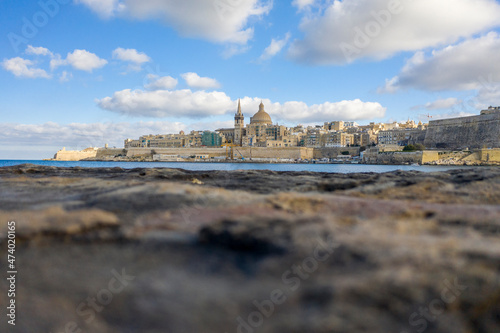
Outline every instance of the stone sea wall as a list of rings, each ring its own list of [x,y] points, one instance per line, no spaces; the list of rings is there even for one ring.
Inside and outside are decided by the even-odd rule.
[[[226,148],[129,148],[126,155],[127,157],[148,156],[152,156],[153,154],[176,155],[183,157],[187,157],[195,155],[208,155],[209,158],[214,157],[222,157],[226,155]]]
[[[238,159],[242,157],[246,159],[294,159],[313,159],[313,148],[295,147],[272,148],[258,147],[233,147],[234,154],[234,158]]]
[[[422,163],[423,152],[419,151],[420,152],[368,152],[364,154],[363,161],[364,163],[373,164],[377,164],[396,165],[405,164]]]
[[[325,148],[327,147],[323,148],[314,148],[314,158],[316,159],[327,158],[336,158],[337,156],[342,154],[342,152],[348,151],[350,156],[358,156],[360,152],[360,148],[358,147],[331,147]]]
[[[483,149],[471,151],[429,150],[418,152],[397,152],[393,151],[385,152],[373,147],[363,152],[362,162],[369,164],[410,164],[414,163],[423,164],[448,165],[495,165],[500,164],[500,149]],[[157,155],[188,157],[200,155],[222,159],[229,153],[229,149],[223,148],[136,148],[129,149],[113,148],[89,148],[82,151],[67,151],[63,149],[56,154],[54,159],[62,161],[96,160],[113,161],[138,161],[151,160],[153,155]],[[355,157],[359,152],[359,148],[306,148],[302,147],[286,148],[266,148],[234,147],[233,154],[235,159],[243,158],[254,161],[279,159],[284,160],[335,158],[344,151],[348,151]]]
[[[216,158],[225,157],[229,154],[230,150],[225,148],[142,148],[116,149],[110,149],[100,148],[96,158],[112,158],[119,155],[125,156],[129,158],[146,157],[150,157],[155,154],[185,157],[200,155],[208,156],[208,158]],[[249,147],[233,147],[233,154],[235,159],[239,159],[242,157],[246,159],[312,159],[314,149],[301,147],[279,148]]]
[[[57,160],[64,160],[64,158],[70,158],[75,161],[85,159],[98,159],[109,160],[123,158],[148,158],[155,154],[185,157],[200,155],[205,155],[209,158],[216,158],[225,157],[229,152],[229,148],[209,148],[204,147],[200,148],[132,148],[124,149],[100,148],[92,154],[82,151],[63,152],[62,155],[59,151]],[[349,151],[350,155],[355,156],[359,155],[359,148],[348,147],[330,148],[285,147],[279,148],[251,147],[233,147],[233,154],[235,159],[239,159],[242,157],[246,159],[306,159],[335,158],[345,151]]]

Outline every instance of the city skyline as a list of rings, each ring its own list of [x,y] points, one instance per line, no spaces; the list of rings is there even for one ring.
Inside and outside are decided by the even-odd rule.
[[[68,0],[14,1],[8,0],[0,3],[2,17],[0,82],[4,91],[1,105],[0,159],[36,159],[48,157],[63,146],[80,149],[91,146],[122,145],[123,139],[151,133],[164,133],[232,127],[239,98],[246,120],[255,113],[262,100],[274,122],[288,126],[296,124],[308,125],[340,120],[360,123],[402,121],[409,119],[427,121],[429,115],[436,119],[478,114],[481,109],[500,104],[500,65],[493,60],[500,52],[500,2],[492,0],[422,0],[417,3],[406,0],[348,0],[342,1],[296,0],[287,3],[255,0],[222,0],[208,1]]]
[[[275,123],[265,109],[263,101],[259,105],[259,109],[253,116],[249,115],[246,122],[240,101],[238,99],[238,106],[234,116],[234,123],[232,127],[217,129],[213,132],[208,130],[192,130],[189,134],[181,130],[179,133],[145,134],[136,139],[127,138],[124,143],[124,148],[180,148],[232,146],[243,147],[281,148],[302,147],[365,147],[378,145],[382,134],[382,144],[404,145],[423,142],[427,125],[419,121],[418,124],[409,120],[403,123],[394,122],[389,124],[370,122],[369,125],[361,126],[353,121],[346,122],[342,121],[325,122],[319,125],[305,127],[300,124],[290,127],[285,126]],[[497,112],[499,108],[489,108],[493,111]]]

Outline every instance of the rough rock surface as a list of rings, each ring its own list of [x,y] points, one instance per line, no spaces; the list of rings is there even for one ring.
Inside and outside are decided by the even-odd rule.
[[[62,168],[23,165],[0,168],[0,267],[7,267],[6,221],[16,221],[17,305],[16,327],[8,325],[4,314],[0,324],[0,332],[222,332],[500,332],[500,168],[477,168],[434,173],[406,172],[347,174],[257,171],[188,171],[177,169],[104,169]],[[7,281],[0,279],[0,306],[5,310]]]

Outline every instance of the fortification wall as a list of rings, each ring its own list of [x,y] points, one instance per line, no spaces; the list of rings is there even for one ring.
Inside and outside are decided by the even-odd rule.
[[[115,157],[120,155],[125,156],[127,152],[125,149],[121,148],[99,148],[97,152],[96,158]]]
[[[275,148],[255,147],[235,147],[234,156],[236,158],[241,158],[241,154],[245,159],[256,158],[263,158],[270,159],[274,158],[281,159],[312,159],[314,155],[314,148],[296,147]]]
[[[421,163],[423,154],[421,150],[417,152],[383,152],[378,154],[377,159],[377,164],[391,164],[389,165],[397,164],[395,165],[404,164]]]
[[[492,163],[500,163],[500,149],[480,149],[479,154],[481,162]]]
[[[154,154],[178,155],[182,157],[187,157],[195,155],[209,155],[209,157],[217,157],[226,156],[226,148],[129,148],[128,147],[126,157],[148,156],[152,156]]]
[[[364,152],[363,157],[363,163],[372,164],[381,164],[396,165],[403,164],[422,163],[424,152],[420,151],[414,152],[378,152],[377,149],[370,149]],[[428,155],[427,159],[432,158],[431,155]]]
[[[92,148],[88,148],[81,151],[68,151],[63,148],[63,149],[58,151],[54,156],[54,160],[61,161],[79,161],[88,158],[92,158],[96,157],[97,151],[96,149]]]
[[[246,159],[254,158],[273,159],[312,159],[314,155],[314,149],[301,147],[279,148],[253,147],[233,147],[234,158],[239,159],[242,157]],[[209,158],[216,157],[226,157],[226,147],[221,148],[128,148],[126,155],[127,157],[150,156],[153,154],[176,155],[183,157],[187,157],[195,155],[208,155]]]
[[[425,138],[424,145],[428,148],[461,149],[464,148],[476,149],[481,148],[500,148],[500,113],[496,113],[479,115],[480,116],[465,117],[449,119],[430,121]]]
[[[354,156],[359,156],[360,151],[360,147],[330,147],[326,148],[314,148],[314,158],[316,159],[327,158],[335,158],[343,152],[345,151],[349,151],[349,155]]]

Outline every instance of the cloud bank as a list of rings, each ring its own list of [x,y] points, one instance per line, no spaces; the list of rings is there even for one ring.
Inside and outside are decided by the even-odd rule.
[[[151,76],[157,80],[145,85],[145,89],[127,89],[115,92],[112,96],[96,99],[96,103],[101,109],[130,116],[141,117],[150,117],[165,118],[169,117],[202,118],[208,118],[214,116],[231,115],[236,111],[237,100],[232,100],[225,92],[200,90],[196,91],[189,89],[176,90],[162,89],[161,82],[165,81],[166,85],[174,86],[175,79],[171,77],[164,77],[160,78]],[[263,100],[267,111],[273,118],[274,122],[286,122],[292,124],[330,121],[335,120],[364,120],[384,117],[386,110],[380,103],[372,102],[364,102],[358,99],[310,105],[299,101],[290,101],[280,104],[267,99],[244,97],[240,101],[248,123],[250,117],[258,111],[258,106]]]
[[[248,23],[250,19],[258,18],[269,13],[272,7],[272,1],[254,0],[216,0],[212,1],[202,0],[165,0],[161,1],[153,0],[77,0],[77,2],[86,6],[103,18],[109,18],[115,16],[123,16],[141,20],[152,19],[160,19],[175,29],[183,36],[200,38],[215,42],[225,42],[245,44],[253,37],[253,27],[249,27]]]
[[[495,61],[500,53],[500,35],[495,32],[491,32],[485,36],[479,38],[467,40],[456,45],[449,46],[433,52],[428,56],[423,52],[417,52],[406,64],[397,76],[387,81],[381,92],[393,92],[407,88],[412,88],[429,91],[438,91],[455,90],[459,91],[490,88],[495,84],[494,79],[498,80],[496,84],[500,84],[500,63]]]
[[[329,65],[347,64],[362,58],[379,60],[388,58],[399,52],[420,50],[431,47],[437,47],[456,42],[461,38],[467,38],[500,25],[500,4],[494,0],[348,0],[334,0],[326,4],[319,1],[295,0],[295,5],[302,8],[316,4],[317,12],[305,15],[300,25],[300,29],[304,34],[304,38],[293,42],[289,50],[289,55],[297,61],[310,64]]]
[[[52,77],[45,70],[38,68],[34,68],[35,62],[25,59],[18,57],[8,59],[4,59],[2,63],[2,67],[7,71],[11,72],[15,76],[23,78],[44,78],[48,79]]]
[[[187,117],[194,118],[225,114],[231,108],[232,104],[231,100],[225,93],[221,92],[192,91],[188,89],[178,90],[159,90],[149,91],[125,89],[125,90],[115,92],[112,97],[107,97],[96,100],[98,106],[103,109],[131,116],[164,117]]]
[[[60,124],[52,122],[48,122],[41,124],[30,124],[0,123],[0,143],[7,144],[14,142],[18,145],[53,146],[65,147],[68,149],[82,149],[93,146],[102,147],[106,142],[112,146],[123,147],[123,141],[127,138],[136,138],[142,135],[151,133],[156,134],[177,133],[181,130],[185,130],[185,125],[177,122],[155,121],[148,122],[136,122],[132,123],[126,122],[83,123]]]

